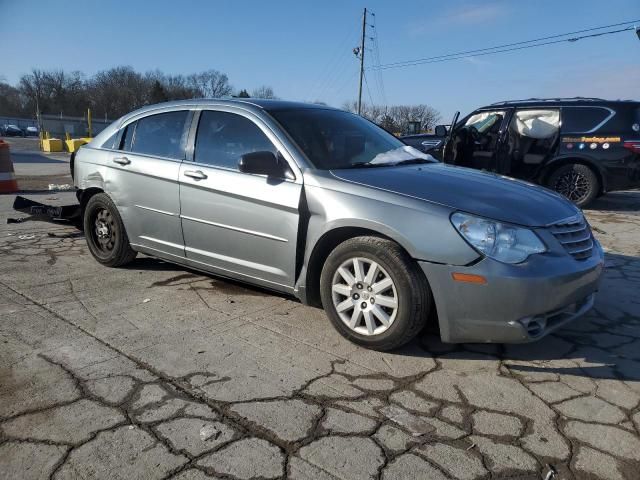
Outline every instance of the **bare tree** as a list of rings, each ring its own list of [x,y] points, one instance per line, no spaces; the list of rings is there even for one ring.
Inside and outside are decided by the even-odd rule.
[[[218,98],[231,95],[233,91],[233,89],[229,83],[227,75],[224,74],[216,70],[210,70],[190,75],[186,78],[187,85],[198,93],[200,97],[213,98]]]
[[[21,76],[19,83],[19,89],[26,99],[26,103],[25,108],[33,115],[39,107],[40,111],[44,109],[48,109],[48,105],[46,101],[46,85],[45,72],[38,69],[33,69],[31,73]]]
[[[216,70],[210,70],[189,75],[167,75],[159,70],[150,71],[143,74],[136,72],[131,66],[120,66],[101,71],[87,79],[80,71],[66,72],[62,70],[45,70],[34,69],[29,73],[22,76],[15,87],[0,81],[0,115],[34,116],[37,108],[43,113],[62,113],[66,115],[83,115],[88,107],[92,108],[96,115],[115,118],[147,104],[168,100],[207,97],[223,97],[231,94],[233,90],[226,75]],[[276,97],[270,87],[262,87],[255,92],[260,96]]]
[[[394,120],[399,131],[403,132],[407,131],[410,122],[419,122],[421,129],[429,131],[432,130],[440,119],[440,113],[432,107],[422,104],[417,105],[403,105],[390,107],[390,115]]]
[[[116,118],[130,111],[149,103],[149,82],[139,73],[127,66],[121,66],[97,73],[89,83],[88,87],[92,105],[97,114],[112,118]]]
[[[10,116],[18,116],[22,115],[24,110],[23,99],[18,88],[12,86],[4,82],[0,82],[0,113]]]
[[[278,97],[276,96],[272,87],[264,85],[255,89],[251,92],[251,98],[268,99],[277,99]]]
[[[363,103],[361,111],[362,116],[376,123],[389,131],[397,133],[402,133],[407,132],[410,122],[418,122],[422,130],[431,131],[440,119],[441,115],[437,110],[432,107],[423,104],[415,105],[400,105],[388,107]],[[343,109],[354,113],[357,112],[357,102],[353,101],[344,103]]]

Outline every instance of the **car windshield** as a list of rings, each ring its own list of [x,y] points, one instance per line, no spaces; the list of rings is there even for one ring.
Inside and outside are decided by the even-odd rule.
[[[434,161],[432,157],[424,154],[412,147],[406,145],[398,139],[373,123],[357,115],[343,111],[318,108],[275,110],[268,111],[284,128],[308,158],[315,168],[324,170],[393,165],[401,163]]]

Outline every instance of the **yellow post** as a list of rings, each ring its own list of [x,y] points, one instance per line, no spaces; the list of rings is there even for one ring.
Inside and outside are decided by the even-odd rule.
[[[90,107],[87,112],[88,126],[88,130],[89,138],[92,138],[92,127],[91,116],[91,112]]]

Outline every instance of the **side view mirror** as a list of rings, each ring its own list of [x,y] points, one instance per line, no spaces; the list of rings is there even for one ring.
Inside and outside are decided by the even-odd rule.
[[[273,152],[267,151],[258,151],[243,155],[238,162],[238,167],[241,172],[246,173],[264,175],[271,177],[292,179],[296,178],[287,163],[280,155],[276,156]]]
[[[435,135],[439,137],[445,137],[447,134],[447,129],[445,125],[437,125],[435,128]]]

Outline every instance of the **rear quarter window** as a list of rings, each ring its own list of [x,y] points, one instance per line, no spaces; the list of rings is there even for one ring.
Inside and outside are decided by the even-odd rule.
[[[105,141],[102,143],[101,148],[109,149],[113,149],[118,147],[117,143],[120,133],[119,129],[118,131],[117,131],[113,134]]]
[[[564,107],[562,110],[562,125],[561,129],[563,133],[589,133],[600,127],[602,123],[611,116],[611,111],[602,107]]]

